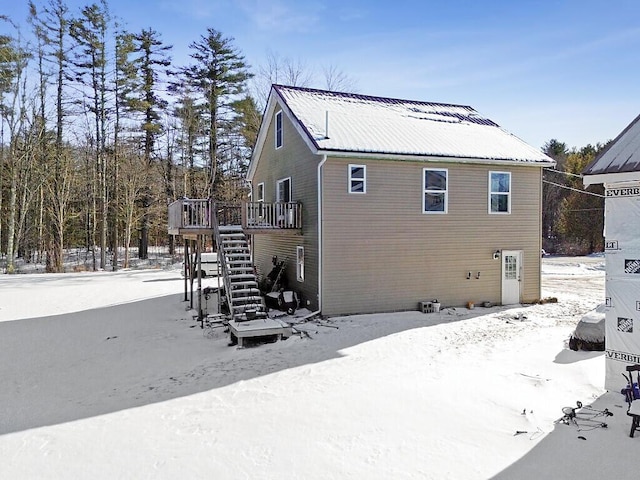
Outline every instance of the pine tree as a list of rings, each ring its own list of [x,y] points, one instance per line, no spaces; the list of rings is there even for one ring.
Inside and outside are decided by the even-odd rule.
[[[256,144],[262,117],[254,98],[248,95],[232,103],[232,107],[234,112],[234,125],[238,132],[244,139],[245,146],[252,152]]]
[[[565,176],[561,173],[564,169],[568,153],[567,145],[553,138],[544,145],[542,151],[557,162],[555,169],[543,169],[543,175],[542,198],[542,218],[543,248],[549,252],[555,252],[558,243],[559,213],[563,198],[565,198],[568,191],[558,185],[565,185]]]
[[[244,92],[246,82],[251,76],[243,57],[235,48],[232,43],[233,39],[223,37],[221,33],[209,27],[206,35],[201,36],[200,40],[189,45],[192,51],[191,58],[196,62],[181,70],[186,82],[199,96],[199,100],[203,106],[205,114],[204,118],[207,134],[207,158],[208,180],[207,195],[211,197],[216,197],[215,184],[220,180],[217,176],[221,157],[220,152],[224,145],[221,132],[225,125],[230,119],[231,103]]]
[[[6,254],[7,252],[7,272],[12,273],[14,268],[14,262],[17,242],[20,237],[20,227],[18,199],[19,181],[26,182],[24,171],[25,162],[24,153],[25,109],[24,86],[24,78],[28,60],[28,54],[25,50],[15,39],[8,35],[0,35],[0,216],[2,211],[3,198],[5,194],[3,183],[4,174],[6,170],[9,186]],[[9,141],[7,158],[5,158],[6,149],[4,144],[5,136],[5,126],[7,130]],[[4,224],[0,220],[0,227]]]
[[[563,199],[560,210],[559,230],[573,246],[577,253],[591,253],[602,250],[604,245],[603,229],[604,225],[604,190],[602,185],[592,185],[585,190],[579,176],[589,163],[593,161],[599,152],[603,150],[604,146],[597,143],[596,146],[588,145],[579,150],[572,151],[568,156],[566,162],[566,171],[575,175],[569,179],[567,183],[573,190]]]
[[[52,63],[52,73],[55,90],[55,136],[53,152],[43,146],[40,152],[47,153],[44,165],[50,169],[46,172],[45,199],[49,237],[46,243],[47,259],[47,271],[60,273],[63,269],[62,260],[65,227],[68,220],[68,208],[70,199],[71,173],[72,167],[69,156],[69,151],[64,144],[64,132],[66,114],[64,100],[64,93],[67,82],[69,21],[68,9],[63,0],[50,0],[40,13],[33,2],[29,2],[30,20],[43,52],[42,58]],[[47,75],[41,68],[41,76]],[[41,86],[45,81],[41,80]]]
[[[107,185],[106,127],[107,117],[107,63],[106,38],[109,16],[106,4],[103,0],[99,5],[95,4],[85,7],[81,11],[81,16],[71,21],[70,28],[70,34],[77,44],[78,53],[72,61],[74,68],[75,80],[79,82],[89,94],[88,105],[84,106],[93,115],[94,123],[93,137],[95,141],[95,169],[97,180],[96,190],[99,202],[100,234],[100,265],[104,269],[106,265],[108,196]],[[94,252],[94,269],[96,268]]]
[[[168,53],[172,47],[163,43],[160,39],[158,33],[151,29],[143,29],[140,33],[132,36],[132,41],[134,46],[132,63],[139,74],[136,84],[131,82],[127,99],[127,106],[130,111],[138,113],[141,117],[140,127],[143,139],[143,147],[142,151],[148,177],[146,184],[150,186],[156,140],[162,132],[161,114],[166,109],[168,102],[160,95],[161,79],[170,63]],[[141,236],[139,244],[139,258],[144,259],[148,258],[149,231],[151,222],[151,206],[153,194],[150,188],[146,188],[141,195],[140,202],[144,211],[141,228]]]
[[[197,181],[197,172],[202,169],[202,163],[203,152],[199,141],[202,137],[204,132],[202,116],[203,107],[197,103],[195,96],[189,87],[183,83],[172,84],[171,90],[177,98],[173,113],[179,124],[178,145],[183,177],[182,186],[183,195],[192,198],[198,198],[206,195],[206,188],[200,188]]]
[[[135,49],[133,42],[133,35],[125,31],[121,31],[116,24],[115,55],[115,66],[113,79],[114,109],[113,115],[114,119],[111,170],[111,189],[112,195],[110,212],[111,236],[110,242],[113,252],[112,266],[114,271],[118,269],[119,255],[121,206],[122,193],[123,187],[120,183],[121,164],[123,147],[122,146],[123,118],[129,95],[135,87],[135,80],[137,76],[136,67],[130,59],[130,56]],[[128,249],[129,245],[127,242],[125,255],[128,260]]]

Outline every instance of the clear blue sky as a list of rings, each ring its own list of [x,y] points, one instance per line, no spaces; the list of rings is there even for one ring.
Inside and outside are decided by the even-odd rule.
[[[172,57],[176,65],[189,64],[188,47],[211,27],[234,39],[234,44],[253,68],[265,63],[268,52],[305,63],[309,69],[320,71],[322,66],[333,65],[356,81],[358,93],[409,99],[470,105],[537,148],[553,137],[575,147],[611,140],[640,113],[640,1],[444,0],[388,1],[364,0],[109,0],[110,10],[133,31],[150,27],[159,32],[166,43],[174,46]],[[0,11],[28,29],[26,1],[2,0]],[[73,13],[90,1],[68,0],[67,4]]]

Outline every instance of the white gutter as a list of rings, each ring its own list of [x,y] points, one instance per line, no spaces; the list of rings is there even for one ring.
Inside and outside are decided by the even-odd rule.
[[[535,166],[548,168],[556,165],[555,161],[551,159],[547,160],[542,159],[536,160],[514,159],[495,159],[475,157],[461,157],[428,155],[400,154],[384,153],[333,151],[318,149],[315,153],[322,155],[328,155],[339,158],[361,158],[387,160],[410,161],[435,162],[442,163],[462,163],[485,164],[528,166]]]
[[[323,253],[323,241],[322,218],[322,200],[323,196],[322,187],[322,168],[327,160],[327,155],[325,154],[319,163],[317,169],[317,192],[318,196],[317,200],[318,226],[317,224],[318,232],[318,311],[322,312],[322,301],[323,279],[322,273]]]

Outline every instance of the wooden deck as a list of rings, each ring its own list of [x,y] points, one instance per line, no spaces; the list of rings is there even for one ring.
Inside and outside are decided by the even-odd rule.
[[[269,318],[255,276],[255,270],[251,264],[251,255],[247,235],[262,233],[302,233],[302,205],[294,202],[280,202],[270,203],[262,202],[244,203],[236,205],[221,204],[207,199],[190,199],[184,198],[171,203],[168,208],[168,233],[195,240],[200,244],[202,236],[214,235],[219,253],[219,260],[230,305],[230,320],[228,324],[232,344],[237,343],[239,347],[245,346],[245,339],[263,340],[279,340],[292,334],[292,326],[280,320]],[[250,310],[246,308],[250,306],[255,315],[248,317]],[[185,282],[185,301],[187,294]]]
[[[207,199],[191,199],[183,198],[175,201],[168,206],[168,234],[182,236],[186,238],[194,238],[199,235],[213,235],[213,208],[220,226],[240,225],[246,234],[270,234],[289,233],[302,234],[302,204],[295,202],[246,202],[234,205],[217,203]]]

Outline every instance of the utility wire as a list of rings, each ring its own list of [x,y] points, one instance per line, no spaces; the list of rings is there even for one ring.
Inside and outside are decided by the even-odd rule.
[[[572,212],[589,211],[602,211],[605,209],[601,208],[593,208],[589,209],[574,209],[566,210]]]
[[[583,178],[583,175],[579,174],[575,174],[568,172],[558,170],[550,168],[544,168],[545,172],[546,171],[563,174],[569,176],[571,176],[579,178]]]
[[[544,184],[545,183],[569,190],[594,196],[601,198],[605,198],[605,196],[603,195],[587,191],[578,189],[564,185],[552,182],[546,180],[542,180]]]

